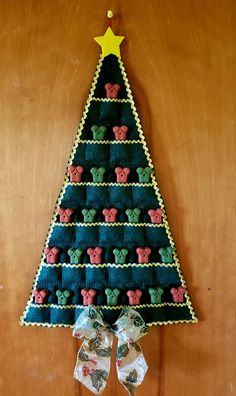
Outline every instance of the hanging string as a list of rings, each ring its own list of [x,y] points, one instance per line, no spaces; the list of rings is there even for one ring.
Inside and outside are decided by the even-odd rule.
[[[108,25],[110,27],[112,27],[112,24],[113,12],[110,10],[107,11]]]

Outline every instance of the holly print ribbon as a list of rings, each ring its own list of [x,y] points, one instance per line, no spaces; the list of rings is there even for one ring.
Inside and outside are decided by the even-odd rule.
[[[102,312],[90,304],[80,315],[75,324],[73,330],[73,336],[84,340],[78,352],[76,364],[73,377],[82,383],[91,391],[95,394],[101,394],[105,388],[110,369],[110,358],[114,336],[117,336],[118,340],[116,363],[118,378],[129,394],[133,396],[136,388],[143,380],[148,367],[140,347],[137,340],[147,333],[147,327],[139,313],[130,307],[124,308],[114,325],[110,325],[104,321]]]

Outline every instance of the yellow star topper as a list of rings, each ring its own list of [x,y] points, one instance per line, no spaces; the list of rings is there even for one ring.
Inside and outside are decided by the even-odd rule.
[[[94,40],[101,46],[102,50],[102,56],[103,58],[110,54],[113,54],[120,58],[120,45],[124,38],[124,36],[116,36],[113,32],[110,26],[108,28],[105,33],[104,36],[94,37]]]

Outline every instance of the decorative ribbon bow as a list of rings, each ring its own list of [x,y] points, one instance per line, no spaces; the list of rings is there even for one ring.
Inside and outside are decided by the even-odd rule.
[[[147,327],[139,313],[130,307],[124,308],[114,325],[109,325],[104,321],[102,312],[90,304],[80,315],[74,326],[73,332],[73,336],[84,339],[83,343],[78,353],[73,377],[82,383],[91,391],[96,394],[101,394],[105,388],[110,369],[110,359],[112,348],[113,338],[117,335],[118,341],[116,363],[118,378],[129,394],[133,396],[136,388],[143,380],[148,367],[140,347],[137,340],[147,333]]]

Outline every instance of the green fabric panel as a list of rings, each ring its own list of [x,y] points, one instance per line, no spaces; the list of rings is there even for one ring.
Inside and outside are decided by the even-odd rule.
[[[94,288],[100,292],[100,304],[106,304],[106,298],[103,290],[107,287],[113,288],[118,287],[124,289],[124,293],[119,298],[123,298],[122,302],[127,305],[127,299],[125,293],[129,288],[141,288],[145,293],[142,297],[142,302],[150,303],[150,296],[147,289],[151,286],[162,286],[165,291],[162,297],[162,301],[172,302],[172,296],[170,292],[170,287],[173,286],[177,287],[181,284],[177,270],[173,267],[156,267],[152,266],[146,267],[98,267],[94,266],[89,266],[76,268],[72,267],[43,267],[38,277],[37,287],[41,289],[46,288],[50,291],[48,302],[57,304],[57,301],[55,293],[57,289],[68,289],[72,291],[72,300],[74,304],[82,303],[80,294],[80,290],[85,287],[90,288]]]
[[[100,210],[106,207],[115,207],[118,209],[123,209],[123,213],[128,208],[139,207],[145,214],[151,208],[155,209],[160,206],[153,187],[118,186],[120,185],[112,186],[98,186],[86,185],[88,186],[80,185],[68,185],[63,196],[60,206],[64,208],[71,208],[80,210],[84,208],[93,208]],[[146,215],[146,221],[150,222],[150,217]]]
[[[26,322],[45,323],[45,322],[55,324],[66,324],[73,325],[83,310],[84,309],[78,308],[73,308],[64,310],[58,309],[52,307],[44,308],[42,307],[38,308],[30,307],[27,316],[25,320]],[[191,314],[188,307],[184,305],[184,307],[156,307],[148,308],[150,307],[136,309],[142,316],[147,323],[154,322],[162,322],[170,320],[176,321],[181,320],[191,320]],[[117,310],[103,309],[104,319],[109,323],[114,323],[117,319],[121,311],[122,310]]]
[[[58,304],[58,298],[56,294],[58,289],[71,291],[69,303],[75,305],[83,304],[81,291],[84,287],[96,289],[95,305],[107,305],[106,288],[118,288],[122,291],[118,297],[117,304],[122,305],[129,305],[127,290],[138,288],[142,289],[141,303],[147,306],[138,309],[146,322],[191,319],[191,315],[188,307],[148,307],[150,300],[149,287],[162,287],[164,291],[162,297],[162,302],[173,302],[173,297],[170,291],[171,287],[179,287],[181,283],[176,267],[155,266],[143,267],[99,267],[86,265],[85,267],[43,266],[39,273],[36,287],[40,289],[47,288],[50,293],[47,300],[49,304]],[[55,224],[50,235],[49,242],[50,247],[56,246],[60,248],[58,263],[70,263],[68,248],[79,248],[83,249],[80,263],[89,264],[89,258],[86,248],[98,246],[102,247],[102,263],[114,263],[115,259],[113,252],[113,248],[128,248],[128,253],[126,259],[126,263],[137,263],[136,247],[150,246],[151,250],[149,262],[162,262],[158,249],[168,247],[170,244],[165,227],[135,226],[63,226]],[[126,209],[140,208],[139,222],[150,223],[150,218],[147,213],[149,209],[155,209],[160,207],[154,188],[141,186],[122,186],[118,184],[113,186],[85,185],[67,185],[60,204],[61,208],[73,208],[72,222],[83,222],[82,209],[96,209],[95,222],[105,222],[101,209],[114,207],[118,209],[117,222],[128,223]],[[81,182],[93,182],[93,177],[90,171],[92,167],[104,167],[106,171],[104,175],[104,182],[115,183],[116,177],[114,170],[116,166],[131,168],[127,183],[138,183],[139,179],[136,171],[138,167],[148,167],[148,162],[141,143],[109,144],[99,144],[95,143],[78,143],[72,164],[84,166]],[[130,103],[108,101],[95,101],[91,100],[80,138],[86,140],[93,140],[92,126],[106,126],[105,140],[115,140],[112,127],[124,125],[128,126],[127,140],[141,140]],[[30,306],[25,318],[26,322],[61,324],[69,324],[73,325],[81,312],[81,308],[59,309],[52,307],[47,308]],[[111,55],[104,59],[97,85],[95,89],[95,97],[102,98],[106,96],[104,85],[108,82],[121,84],[121,89],[117,98],[127,98],[127,94],[117,58]],[[113,323],[118,317],[120,310],[107,310],[103,312],[107,321]]]
[[[107,226],[103,225],[95,226],[65,226],[55,225],[51,234],[49,241],[50,246],[55,246],[61,248],[71,247],[75,248],[85,248],[89,246],[112,247],[114,248],[119,245],[119,247],[135,248],[141,246],[148,246],[151,248],[156,248],[168,246],[169,242],[166,231],[164,227],[132,226],[134,225],[118,226]]]

